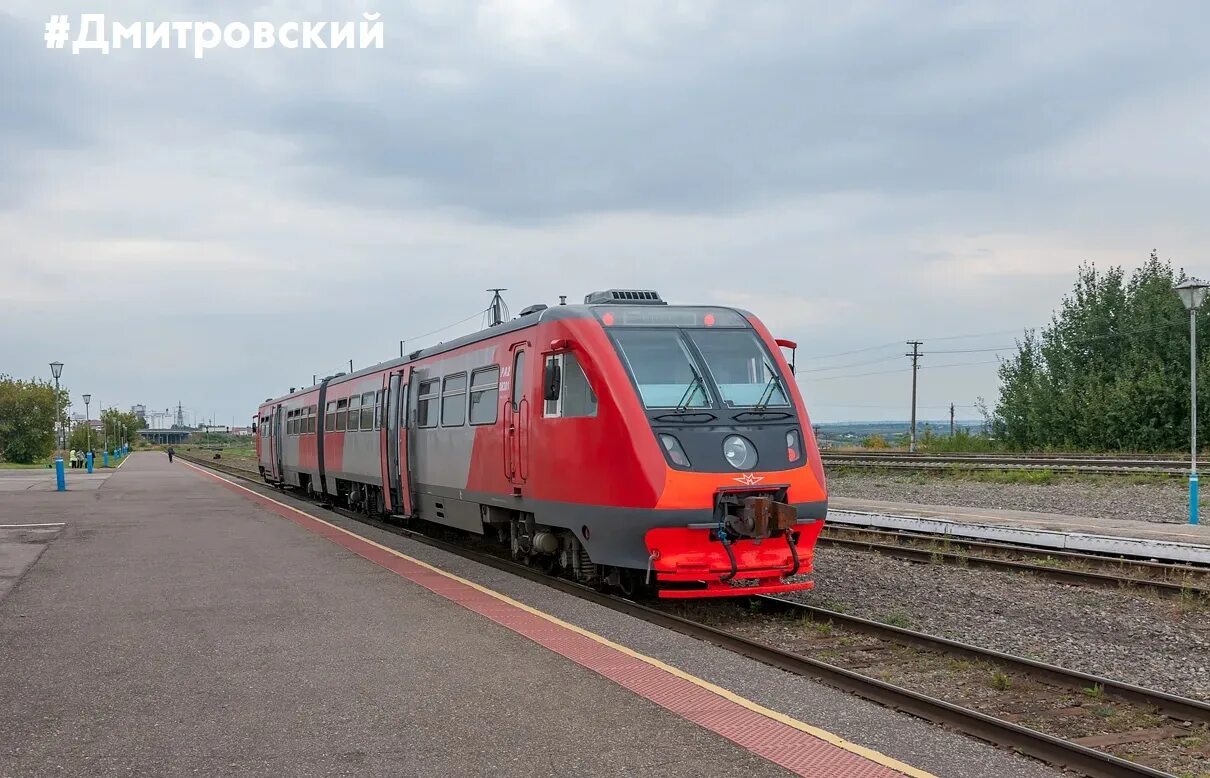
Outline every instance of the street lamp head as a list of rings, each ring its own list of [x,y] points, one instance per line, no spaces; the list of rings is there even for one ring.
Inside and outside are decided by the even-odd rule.
[[[1187,310],[1194,311],[1200,308],[1204,301],[1206,296],[1207,290],[1210,286],[1204,282],[1191,278],[1174,287],[1174,291],[1177,293]]]
[[[83,393],[82,398],[86,405],[90,403],[91,398],[91,394],[84,394]]]
[[[53,362],[49,364],[52,371],[52,376],[56,379],[61,377],[62,370],[64,365],[60,362]]]

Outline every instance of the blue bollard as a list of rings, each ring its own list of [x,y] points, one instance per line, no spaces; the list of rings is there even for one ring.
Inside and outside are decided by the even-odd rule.
[[[65,491],[66,487],[64,465],[62,457],[55,457],[56,485],[57,491]]]
[[[1198,477],[1197,473],[1191,473],[1189,483],[1190,490],[1189,495],[1190,524],[1195,525],[1199,524],[1199,518]]]
[[[102,455],[102,466],[106,468],[110,467],[109,466],[109,454],[108,449],[104,449]]]
[[[86,457],[87,473],[92,474],[94,471],[94,453],[90,451],[86,453]]]

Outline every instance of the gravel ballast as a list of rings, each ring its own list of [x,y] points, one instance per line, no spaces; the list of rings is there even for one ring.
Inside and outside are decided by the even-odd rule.
[[[816,550],[815,589],[795,596],[810,604],[901,626],[1197,699],[1210,699],[1210,605],[1204,602],[1166,598],[1123,590],[1106,590],[1065,584],[1024,574],[911,563],[861,551],[821,548]]]
[[[1153,522],[1182,523],[1188,521],[1188,495],[1186,482],[1179,479],[1167,479],[1146,483],[1132,483],[1112,478],[1057,479],[1046,484],[992,483],[955,477],[941,477],[920,473],[899,473],[838,471],[827,473],[829,495],[840,497],[925,504],[1030,511],[1122,520],[1140,520]]]

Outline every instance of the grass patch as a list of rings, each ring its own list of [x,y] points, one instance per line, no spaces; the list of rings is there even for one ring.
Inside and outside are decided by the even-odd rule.
[[[990,684],[992,688],[1001,691],[1006,691],[1011,688],[1012,684],[1010,677],[1002,671],[998,670],[992,673],[990,680]]]
[[[1099,684],[1094,684],[1093,686],[1083,688],[1082,691],[1085,697],[1094,700],[1099,700],[1103,699],[1105,694],[1103,685]]]
[[[825,622],[817,621],[807,618],[803,618],[800,623],[807,631],[812,632],[817,636],[823,638],[830,637],[833,633],[833,626],[831,622]]]
[[[893,612],[885,616],[880,620],[885,624],[906,629],[911,627],[911,619],[905,614],[901,612]]]

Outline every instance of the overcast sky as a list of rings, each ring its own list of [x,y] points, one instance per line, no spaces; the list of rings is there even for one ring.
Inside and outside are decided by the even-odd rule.
[[[1153,248],[1196,275],[1210,276],[1210,5],[1201,2],[1121,3],[553,2],[308,2],[7,0],[0,19],[0,372],[49,378],[48,362],[64,361],[63,384],[99,405],[185,406],[197,416],[244,425],[259,401],[321,375],[394,357],[401,337],[417,347],[472,331],[480,318],[420,339],[414,337],[472,315],[487,305],[486,286],[503,286],[512,309],[615,286],[658,289],[672,303],[739,304],[800,345],[799,378],[815,421],[906,418],[911,380],[902,340],[922,339],[921,416],[973,417],[975,398],[997,396],[994,349],[1047,320],[1081,263],[1138,265]],[[358,21],[365,10],[382,12],[383,50],[212,50],[201,60],[182,50],[81,51],[44,47],[48,13],[106,12],[110,21]]]

